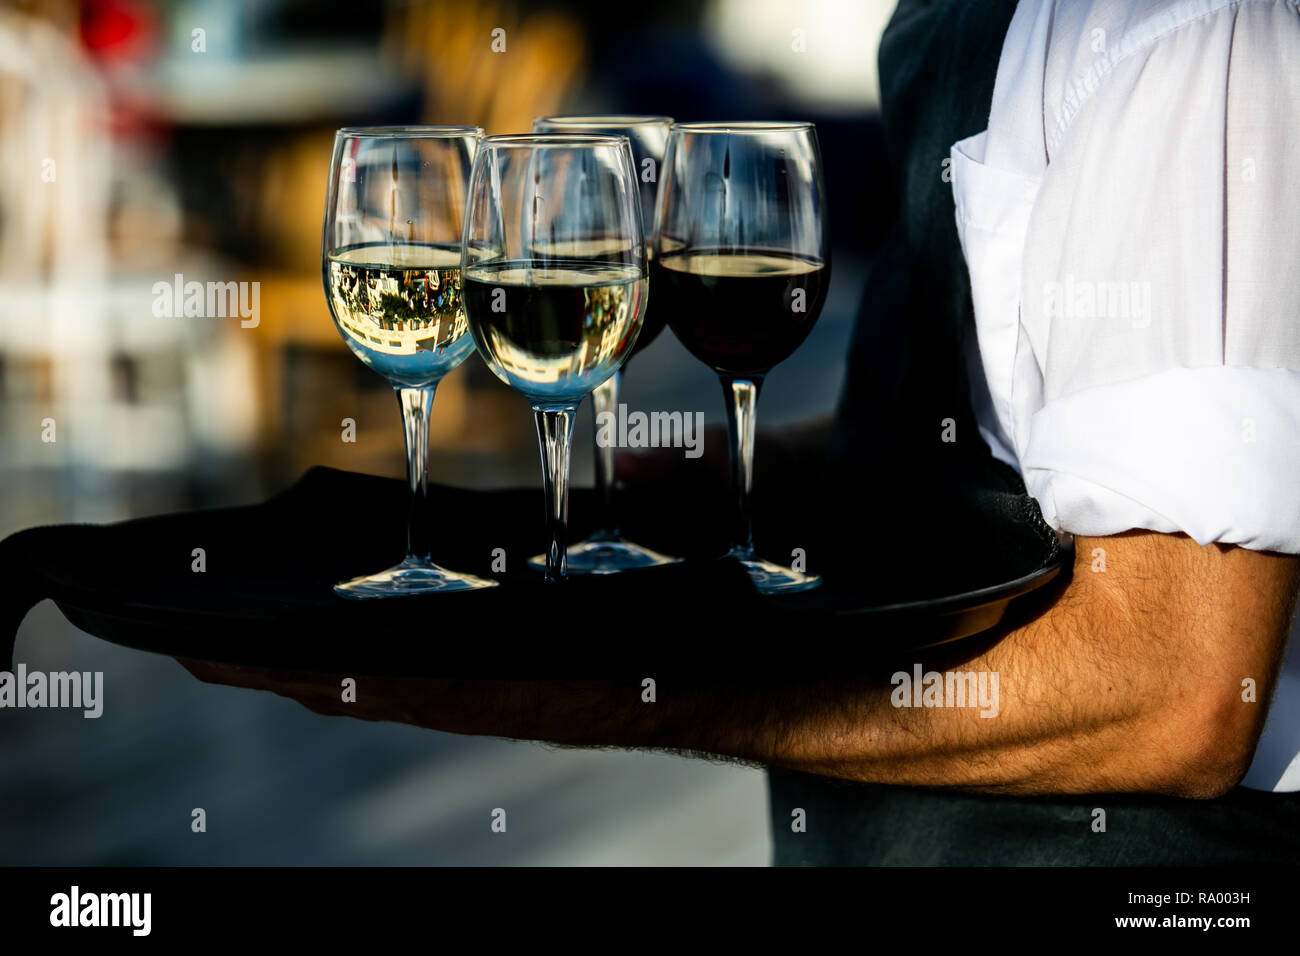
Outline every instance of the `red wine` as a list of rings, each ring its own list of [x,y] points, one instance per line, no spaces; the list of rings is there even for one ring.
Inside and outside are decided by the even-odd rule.
[[[806,338],[821,311],[829,280],[829,268],[823,261],[774,250],[755,250],[741,253],[723,249],[694,249],[668,254],[654,264],[651,285],[657,309],[689,352],[721,373],[762,374],[788,357]]]
[[[662,317],[666,313],[660,308],[655,307],[652,300],[648,299],[640,331],[628,360],[637,354],[652,343],[660,334],[665,327],[665,323]],[[653,275],[654,256],[650,255],[649,261]]]

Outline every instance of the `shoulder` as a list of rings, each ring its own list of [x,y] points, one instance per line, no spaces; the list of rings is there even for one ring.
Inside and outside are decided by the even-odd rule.
[[[1043,123],[1049,154],[1062,141],[1077,115],[1103,92],[1109,100],[1135,94],[1177,97],[1177,86],[1187,80],[1189,74],[1226,76],[1234,45],[1266,34],[1270,39],[1274,59],[1300,69],[1300,0],[1044,0],[1037,16],[1049,18],[1045,34],[1048,43],[1043,79]],[[1233,64],[1262,74],[1266,65],[1256,61]]]

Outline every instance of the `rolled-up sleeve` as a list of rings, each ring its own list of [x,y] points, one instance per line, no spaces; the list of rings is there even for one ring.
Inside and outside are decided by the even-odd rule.
[[[1300,12],[1294,2],[1248,0],[1195,19],[1100,69],[1088,71],[1085,54],[1070,52],[1059,70],[1062,109],[1043,111],[1049,163],[1026,239],[1016,363],[1016,448],[1027,487],[1055,528],[1077,534],[1102,535],[1142,528],[1265,550],[1300,553]]]

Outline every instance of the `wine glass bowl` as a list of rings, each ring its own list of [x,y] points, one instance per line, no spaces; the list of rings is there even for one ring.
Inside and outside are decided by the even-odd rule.
[[[497,582],[443,569],[431,561],[427,517],[427,455],[429,419],[437,384],[473,351],[463,306],[459,242],[469,170],[483,131],[475,127],[348,127],[336,132],[327,196],[322,243],[322,279],[331,318],[350,351],[394,386],[403,418],[410,500],[406,558],[394,567],[335,585],[336,594],[355,599],[469,590],[494,586]]]
[[[648,277],[639,214],[623,178],[631,162],[625,138],[590,135],[488,136],[482,167],[476,167],[464,250],[463,277],[471,335],[488,367],[504,382],[540,406],[566,407],[577,403],[616,372],[631,351],[640,330],[648,293]]]

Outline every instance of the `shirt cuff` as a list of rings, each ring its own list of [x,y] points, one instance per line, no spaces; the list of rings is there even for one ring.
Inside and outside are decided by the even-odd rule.
[[[1133,529],[1185,533],[1202,545],[1218,541],[1255,549],[1300,554],[1300,371],[1211,366],[1173,369],[1129,381],[1087,389],[1049,403],[1033,415],[1021,463],[1027,489],[1038,501],[1047,522],[1059,531],[1101,537]]]

